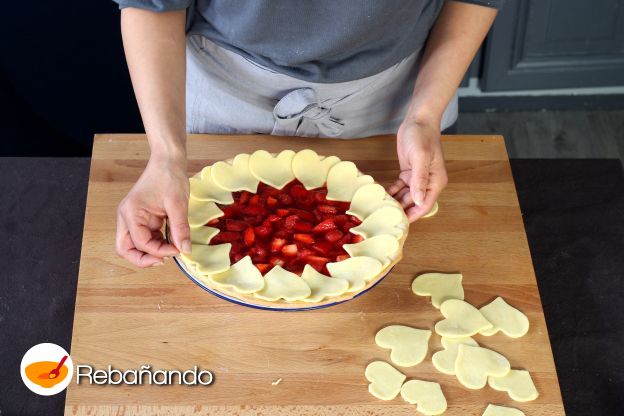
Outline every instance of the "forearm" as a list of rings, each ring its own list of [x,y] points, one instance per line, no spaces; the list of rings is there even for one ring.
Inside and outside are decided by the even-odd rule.
[[[413,95],[406,118],[418,122],[425,121],[439,125],[444,111],[452,98],[474,56],[492,24],[497,13],[496,9],[470,4],[453,1],[447,1],[433,27],[425,48],[415,86]]]
[[[122,9],[121,24],[125,52],[135,94],[150,146],[152,158],[170,161],[180,164],[186,164],[185,99],[185,10],[159,13],[132,8]]]

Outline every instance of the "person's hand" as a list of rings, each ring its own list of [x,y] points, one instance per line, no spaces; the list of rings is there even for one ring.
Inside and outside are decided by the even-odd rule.
[[[163,264],[163,258],[182,252],[188,253],[191,249],[190,232],[187,216],[189,191],[189,183],[186,174],[186,162],[182,161],[162,160],[152,157],[140,178],[119,205],[117,212],[117,222],[116,249],[118,254],[139,267],[146,267]],[[173,244],[167,243],[161,230],[166,218],[168,218]]]
[[[439,123],[433,122],[421,122],[414,120],[406,119],[399,128],[397,135],[397,147],[400,170],[399,179],[387,191],[400,202],[405,210],[410,222],[414,221],[426,214],[431,210],[440,193],[448,182],[440,139]]]

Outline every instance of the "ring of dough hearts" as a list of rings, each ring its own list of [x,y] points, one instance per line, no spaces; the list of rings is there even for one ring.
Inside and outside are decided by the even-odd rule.
[[[375,285],[401,259],[403,246],[409,230],[409,223],[401,205],[368,175],[362,174],[353,162],[343,161],[335,156],[322,156],[309,149],[298,151],[284,150],[276,154],[263,150],[237,155],[233,158],[206,167],[189,179],[190,193],[188,216],[191,233],[192,251],[175,256],[177,263],[196,283],[227,298],[255,306],[264,306],[274,309],[298,309],[332,305],[352,298]]]
[[[400,392],[401,395],[404,400],[411,404],[417,404],[416,410],[421,413],[427,415],[438,415],[443,413],[447,408],[447,402],[439,384],[438,383],[419,380],[410,380],[402,385]]]
[[[517,409],[489,404],[482,416],[526,416],[523,412]]]
[[[435,328],[436,333],[442,336],[452,338],[470,337],[484,330],[492,328],[493,325],[482,315],[480,311],[473,306],[463,300],[449,299],[442,303],[440,310],[445,319],[436,323]]]
[[[423,361],[427,354],[429,340],[431,336],[431,331],[419,329],[401,325],[392,325],[381,329],[377,333],[375,337],[375,341],[378,346],[391,349],[391,353],[390,358],[393,363],[399,366],[406,367],[414,366]]]
[[[512,369],[508,374],[502,377],[489,377],[488,382],[489,386],[494,389],[500,391],[506,391],[510,397],[512,399],[519,402],[526,402],[534,400],[539,396],[539,394],[528,371]]]
[[[489,329],[480,330],[480,335],[490,336],[495,334],[499,331],[512,338],[518,338],[523,336],[529,331],[529,321],[526,315],[521,312],[504,301],[501,297],[497,297],[494,301],[480,309],[481,314],[492,323],[493,327]]]
[[[449,299],[455,299],[464,300],[464,292],[462,284],[462,274],[425,273],[416,277],[412,283],[412,290],[416,295],[423,296],[430,296],[433,306],[439,309],[442,303]]]
[[[453,338],[441,337],[441,343],[444,349],[433,354],[432,358],[432,362],[435,368],[442,373],[450,375],[455,375],[455,363],[458,353],[459,344],[463,344],[471,346],[479,346],[478,343],[469,337]]]
[[[458,354],[455,363],[455,374],[460,383],[466,387],[472,389],[480,389],[485,386],[490,376],[495,377],[504,377],[510,370],[510,363],[505,357],[498,353],[489,349],[476,346],[471,346],[464,344],[459,344],[458,349]]]
[[[402,385],[406,378],[406,376],[386,362],[380,361],[376,361],[369,363],[365,370],[365,376],[370,383],[368,388],[370,393],[374,396],[382,400],[392,400],[399,394]]]

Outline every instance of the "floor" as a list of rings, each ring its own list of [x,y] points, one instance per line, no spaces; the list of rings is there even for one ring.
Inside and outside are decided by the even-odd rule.
[[[516,112],[460,113],[456,130],[460,134],[502,134],[505,138],[510,158],[521,159],[620,159],[624,167],[624,110],[616,111],[560,111]]]

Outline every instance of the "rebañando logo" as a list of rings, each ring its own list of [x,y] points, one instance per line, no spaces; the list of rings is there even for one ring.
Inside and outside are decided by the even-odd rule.
[[[55,344],[49,343],[42,343],[34,346],[27,351],[22,359],[20,369],[22,379],[25,385],[32,391],[37,394],[47,396],[58,394],[62,391],[70,384],[73,374],[73,365],[72,360],[68,353],[61,347]]]

